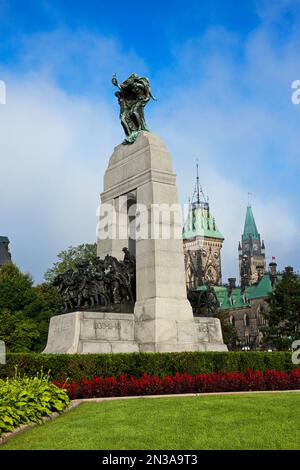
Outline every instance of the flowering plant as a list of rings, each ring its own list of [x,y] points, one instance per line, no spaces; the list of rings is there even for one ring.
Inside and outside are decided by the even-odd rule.
[[[78,383],[73,380],[66,380],[63,376],[61,380],[54,380],[53,383],[57,386],[66,389],[70,398],[114,397],[123,396],[154,395],[189,393],[233,392],[240,391],[289,390],[300,389],[300,369],[295,369],[290,372],[284,372],[273,370],[267,370],[264,374],[260,371],[246,370],[242,372],[224,372],[190,375],[186,373],[181,374],[177,373],[172,376],[167,375],[161,378],[157,376],[144,374],[139,378],[122,375],[118,377],[95,377],[90,379],[84,378]]]

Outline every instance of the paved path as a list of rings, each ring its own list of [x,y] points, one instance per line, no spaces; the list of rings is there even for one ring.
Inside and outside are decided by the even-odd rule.
[[[181,397],[210,396],[215,395],[219,396],[228,395],[242,395],[244,394],[249,395],[253,394],[282,393],[300,393],[299,389],[295,390],[284,390],[262,391],[250,391],[228,392],[221,392],[199,393],[172,394],[155,395],[127,396],[110,397],[92,398],[76,399],[71,401],[75,406],[80,404],[84,402],[98,402],[116,400],[142,399],[157,398],[172,398]]]

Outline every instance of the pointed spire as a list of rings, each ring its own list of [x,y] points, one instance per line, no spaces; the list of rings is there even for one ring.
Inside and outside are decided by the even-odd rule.
[[[208,199],[205,195],[200,182],[198,159],[196,160],[196,182],[192,198],[189,201],[189,214],[183,228],[183,239],[185,240],[196,236],[205,237],[205,236],[222,240],[224,239],[223,235],[219,231],[215,219],[211,213],[210,210]]]
[[[197,173],[196,180],[197,200],[197,204],[200,204],[200,186],[199,173],[199,169],[198,160],[197,158],[196,165],[196,169]]]
[[[256,225],[251,206],[249,204],[247,207],[245,222],[243,236],[243,240],[247,240],[251,238],[254,239],[259,239],[259,234]]]
[[[196,182],[194,191],[193,196],[191,200],[191,204],[195,207],[196,206],[208,206],[208,199],[205,195],[202,187],[200,181],[199,172],[199,168],[198,159],[196,159]]]

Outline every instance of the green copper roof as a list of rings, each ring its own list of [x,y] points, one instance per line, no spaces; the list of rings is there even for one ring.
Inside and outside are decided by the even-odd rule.
[[[251,297],[249,298],[253,299],[267,296],[273,291],[271,282],[270,278],[271,277],[267,274],[262,277],[262,278],[258,284],[254,286],[250,286],[255,289],[251,292]],[[281,281],[282,276],[281,275],[277,275],[277,282]]]
[[[260,238],[256,225],[251,206],[248,206],[247,209],[245,222],[243,236],[242,235],[243,240],[247,240],[251,238],[255,239],[259,239]]]
[[[221,233],[218,229],[214,218],[210,213],[209,209],[208,204],[205,205],[200,205],[195,208],[191,209],[189,213],[188,218],[183,228],[183,239],[190,239],[198,236],[201,237],[208,237],[220,239],[225,239]]]
[[[262,278],[258,284],[247,287],[243,296],[241,287],[237,287],[232,289],[231,296],[228,296],[228,291],[227,287],[223,286],[213,286],[214,291],[217,297],[219,304],[219,309],[221,310],[246,308],[250,307],[250,301],[253,299],[267,297],[272,291],[272,287],[269,274],[265,274]],[[195,290],[199,291],[207,290],[207,286],[203,285],[204,286],[200,286]],[[280,280],[280,276],[278,276],[278,281]]]
[[[231,297],[228,296],[228,292],[226,287],[226,291],[225,296],[222,303],[220,303],[220,309],[224,310],[225,309],[229,309],[233,308],[237,309],[246,308],[250,306],[249,300],[247,294],[244,297],[240,287],[237,287],[232,289]],[[216,294],[218,298],[218,294],[216,293]]]

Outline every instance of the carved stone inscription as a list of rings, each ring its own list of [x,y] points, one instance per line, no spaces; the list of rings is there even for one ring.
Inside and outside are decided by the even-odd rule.
[[[216,319],[204,319],[207,321],[201,321],[200,317],[199,319],[195,319],[195,322],[197,326],[198,337],[198,341],[203,342],[221,342],[222,340],[221,335],[220,337],[221,332],[219,331],[219,327],[218,323]]]
[[[118,340],[119,338],[119,332],[121,328],[120,322],[119,321],[109,320],[102,320],[100,321],[98,320],[94,322],[94,326],[96,333],[96,337],[99,339],[114,339]]]

